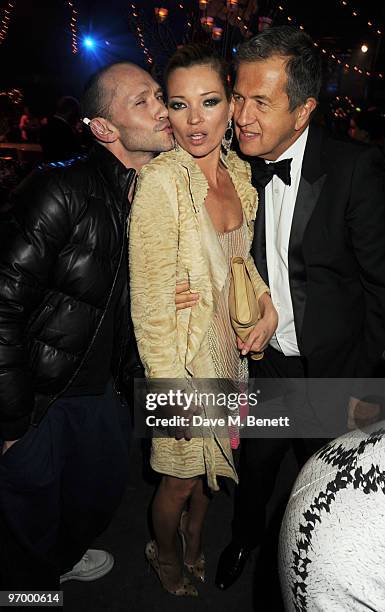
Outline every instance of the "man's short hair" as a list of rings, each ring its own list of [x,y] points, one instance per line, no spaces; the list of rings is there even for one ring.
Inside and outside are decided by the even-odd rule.
[[[132,63],[123,61],[109,64],[96,72],[90,77],[84,88],[81,100],[81,116],[91,119],[98,117],[102,117],[106,119],[112,120],[111,111],[111,106],[115,91],[115,88],[107,89],[104,83],[104,78],[110,70],[118,66],[136,66]]]
[[[265,30],[241,45],[238,50],[235,60],[236,66],[244,62],[253,62],[266,60],[274,56],[288,57],[286,65],[287,83],[286,89],[289,100],[289,108],[291,112],[310,97],[318,99],[322,81],[322,68],[320,55],[310,37],[301,30],[288,26],[278,26]]]

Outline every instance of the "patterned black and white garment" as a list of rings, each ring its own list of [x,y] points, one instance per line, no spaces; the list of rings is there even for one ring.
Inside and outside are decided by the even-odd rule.
[[[309,460],[296,480],[286,511],[281,529],[279,557],[281,585],[286,610],[290,612],[361,612],[366,611],[385,612],[385,424],[383,420],[372,433],[359,431],[351,432],[331,442]]]

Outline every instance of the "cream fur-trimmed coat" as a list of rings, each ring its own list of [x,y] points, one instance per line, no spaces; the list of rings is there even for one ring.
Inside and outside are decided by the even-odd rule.
[[[230,271],[204,203],[208,190],[207,180],[191,155],[179,148],[176,150],[161,154],[144,167],[140,173],[135,198],[131,209],[129,229],[129,249],[131,312],[139,353],[148,378],[184,379],[189,387],[193,378],[217,378],[209,347],[208,333],[217,301]],[[241,202],[248,229],[249,247],[253,237],[253,228],[257,207],[257,194],[250,181],[251,176],[250,167],[233,152],[229,152],[224,161]],[[191,291],[199,293],[199,302],[194,307],[179,311],[175,307],[175,284],[184,280],[189,280]],[[268,289],[256,270],[252,257],[248,256],[247,265],[258,298]],[[236,478],[228,440],[221,439],[218,443],[228,462],[231,473],[222,474]],[[214,469],[214,475],[204,468],[210,457],[204,456],[198,468],[207,471],[209,485],[217,489],[215,474],[224,472]],[[190,442],[171,440],[158,440],[167,443],[192,449],[197,440],[193,438]],[[173,475],[191,478],[193,466],[180,476],[180,469],[176,466]],[[154,469],[170,474],[170,456],[167,465],[162,468],[153,463]],[[203,446],[215,445],[213,440],[207,439]],[[165,452],[173,454],[173,450],[170,446]]]

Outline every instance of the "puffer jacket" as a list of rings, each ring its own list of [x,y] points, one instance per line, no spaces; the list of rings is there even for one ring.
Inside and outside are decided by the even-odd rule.
[[[128,213],[128,192],[135,178],[135,170],[126,168],[104,147],[97,144],[88,157],[47,166],[34,172],[16,190],[12,217],[9,223],[3,222],[0,241],[0,438],[7,440],[20,438],[31,425],[37,425],[49,406],[68,389],[92,348],[109,304],[119,267],[127,264],[126,224]],[[120,364],[133,335],[127,328],[128,293],[125,286],[123,300],[118,304],[114,328],[118,337],[114,338],[113,375],[117,377]]]

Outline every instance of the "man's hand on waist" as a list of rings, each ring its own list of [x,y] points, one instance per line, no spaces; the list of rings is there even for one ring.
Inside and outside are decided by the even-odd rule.
[[[2,451],[2,453],[0,454],[4,455],[18,440],[17,438],[16,440],[12,440],[6,441],[3,442]]]
[[[348,415],[347,426],[348,430],[362,429],[375,423],[379,420],[381,412],[381,408],[380,404],[370,402],[353,397],[350,397],[348,405]]]
[[[182,310],[193,306],[197,304],[199,300],[199,293],[192,293],[190,290],[190,286],[188,281],[184,281],[176,284],[176,295],[175,300],[176,306],[176,310]]]

